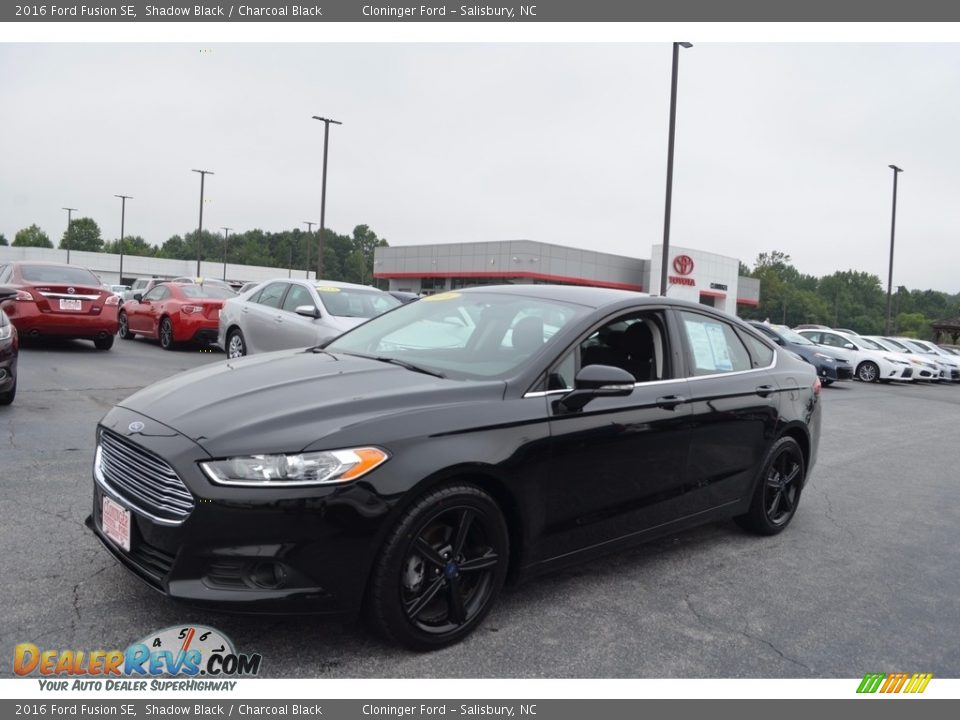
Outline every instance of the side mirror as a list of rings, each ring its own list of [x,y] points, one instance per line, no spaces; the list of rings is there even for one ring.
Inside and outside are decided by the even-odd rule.
[[[137,293],[133,295],[133,299],[138,302],[142,302],[143,296],[141,293]]]
[[[318,308],[312,305],[304,305],[295,307],[295,313],[301,316],[317,319],[320,317],[320,312]]]
[[[599,397],[618,397],[630,395],[634,389],[635,379],[632,374],[618,367],[603,365],[589,365],[584,367],[576,374],[574,382],[574,390],[560,398],[558,406],[560,412],[569,413],[579,411],[593,399]]]
[[[843,345],[843,347],[850,350],[854,350],[855,346],[851,343],[848,342]]]

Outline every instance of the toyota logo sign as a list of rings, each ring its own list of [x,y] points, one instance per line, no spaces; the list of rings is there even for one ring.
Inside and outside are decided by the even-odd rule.
[[[677,255],[673,261],[673,267],[676,273],[682,276],[690,275],[694,268],[694,261],[689,255]]]

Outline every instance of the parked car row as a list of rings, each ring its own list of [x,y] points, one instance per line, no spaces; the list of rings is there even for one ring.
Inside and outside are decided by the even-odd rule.
[[[904,337],[890,336],[861,335],[848,328],[830,328],[820,325],[799,325],[795,332],[826,351],[843,355],[853,365],[855,377],[864,382],[916,381],[947,382],[960,382],[960,351],[951,348],[941,347],[931,342]]]

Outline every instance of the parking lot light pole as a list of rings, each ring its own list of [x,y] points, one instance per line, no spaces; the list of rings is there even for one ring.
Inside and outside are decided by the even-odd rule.
[[[318,116],[312,116],[312,119],[318,120],[324,122],[324,147],[322,177],[321,204],[321,217],[318,243],[317,276],[318,281],[323,275],[324,270],[323,263],[323,253],[325,222],[325,204],[328,150],[329,126],[332,124],[341,125],[342,123],[338,121]]]
[[[898,174],[904,170],[892,164],[887,166],[893,170],[893,184],[892,209],[890,239],[890,253],[888,273],[887,303],[886,314],[885,334],[889,335],[891,331],[891,324],[892,278],[894,255],[895,228],[897,200],[897,190]]]
[[[78,210],[75,208],[69,208],[65,207],[61,209],[67,210],[68,216],[68,221],[66,239],[65,237],[66,243],[67,257],[66,261],[68,265],[70,262],[70,231],[72,215],[72,212]]]
[[[123,278],[122,274],[123,270],[123,258],[125,231],[125,203],[126,199],[133,199],[132,196],[120,195],[114,195],[122,200],[121,223],[121,230],[119,242],[119,251],[120,255],[119,268],[119,284],[123,284]]]
[[[233,228],[225,227],[221,227],[224,231],[224,244],[223,267],[223,279],[225,282],[226,278],[227,254],[228,240],[228,236],[229,232]]]
[[[693,43],[685,42],[674,42],[673,47],[670,109],[668,143],[667,172],[665,198],[665,211],[661,265],[660,296],[667,296],[667,279],[669,250],[672,194],[675,136],[679,52],[680,48],[691,48]]]
[[[306,221],[302,222],[308,226],[308,233],[306,241],[306,261],[305,265],[306,269],[305,277],[309,280],[310,252],[312,241],[312,227],[318,223],[311,221]]]
[[[192,171],[201,174],[200,198],[199,221],[196,246],[197,246],[197,262],[196,275],[199,279],[201,275],[201,246],[202,230],[205,174],[215,174],[211,171],[193,169]]]

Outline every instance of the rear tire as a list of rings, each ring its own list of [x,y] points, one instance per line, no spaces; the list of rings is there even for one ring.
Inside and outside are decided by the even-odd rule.
[[[239,329],[235,329],[229,332],[226,345],[226,354],[229,359],[236,359],[247,355],[247,348],[243,334]]]
[[[734,518],[737,523],[746,530],[762,535],[775,535],[784,530],[794,517],[798,506],[805,477],[805,464],[802,449],[793,437],[785,436],[776,441],[768,452],[763,462],[749,510],[746,514]]]
[[[93,342],[97,350],[108,350],[113,347],[114,341],[114,335],[107,335],[109,336],[95,338]]]
[[[424,651],[438,649],[460,641],[479,625],[492,607],[505,581],[509,555],[509,538],[505,520],[495,501],[481,489],[470,485],[447,485],[429,492],[404,513],[382,546],[368,586],[367,609],[369,620],[382,635],[410,649]]]
[[[15,378],[12,388],[4,393],[0,393],[0,406],[10,405],[14,400],[16,395],[17,387],[17,382]]]
[[[174,340],[172,324],[171,320],[167,317],[161,318],[158,335],[161,347],[165,350],[174,350]]]

